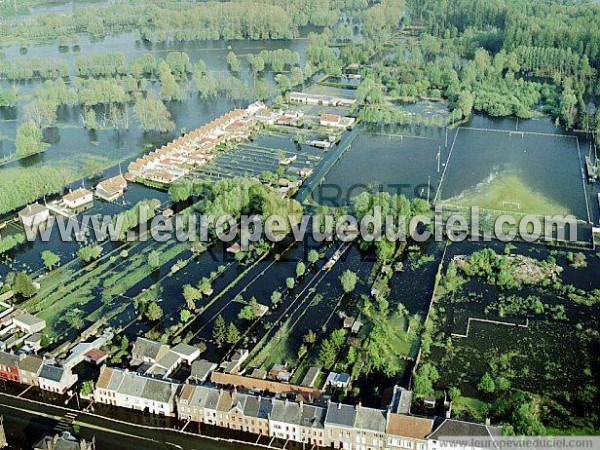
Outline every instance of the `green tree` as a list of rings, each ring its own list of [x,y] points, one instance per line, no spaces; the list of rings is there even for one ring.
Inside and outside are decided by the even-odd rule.
[[[226,343],[230,344],[234,344],[239,340],[241,336],[239,331],[232,321],[228,326],[227,329],[226,339]]]
[[[198,289],[202,295],[210,295],[212,288],[211,280],[204,276],[198,285]]]
[[[375,81],[372,77],[367,77],[362,81],[357,90],[356,98],[358,103],[363,104],[367,104],[374,105],[382,104],[384,100],[384,96],[381,85]]]
[[[414,376],[413,383],[413,390],[416,396],[423,397],[433,395],[434,391],[433,387],[434,383],[438,381],[440,377],[438,372],[434,365],[430,363],[425,363],[420,365]]]
[[[183,285],[183,295],[186,302],[187,307],[191,310],[196,310],[196,302],[200,299],[202,295],[199,289],[196,288],[189,284]]]
[[[180,321],[181,323],[185,323],[189,321],[192,317],[193,315],[191,311],[187,309],[182,309],[180,313]]]
[[[264,59],[260,56],[259,55],[249,54],[247,58],[250,65],[255,75],[261,72],[265,69],[265,63]]]
[[[451,387],[448,391],[448,394],[451,401],[457,401],[461,396],[461,392],[459,388],[455,387]]]
[[[215,322],[212,335],[218,346],[222,346],[226,342],[227,338],[227,327],[224,318],[220,314],[215,320]]]
[[[295,281],[293,277],[290,277],[286,278],[286,285],[289,290],[293,289],[295,285]]]
[[[358,279],[356,274],[350,270],[346,270],[340,278],[341,284],[343,289],[345,293],[350,293],[354,291]]]
[[[329,339],[324,339],[321,349],[319,353],[319,361],[322,366],[327,370],[331,369],[336,359],[337,355],[337,351],[332,343]]]
[[[297,278],[298,278],[302,277],[305,273],[306,272],[306,268],[305,264],[301,261],[299,261],[296,267],[296,274]]]
[[[41,255],[43,262],[43,263],[46,268],[46,269],[50,270],[60,264],[60,257],[51,251],[45,250],[46,251],[42,251]]]
[[[226,60],[230,70],[233,72],[239,72],[239,71],[241,67],[241,63],[238,57],[233,52],[229,52],[226,57]]]
[[[255,297],[252,297],[248,305],[245,306],[240,312],[238,316],[241,319],[252,321],[256,319],[260,316],[262,312],[262,308]]]
[[[487,372],[482,376],[477,386],[478,390],[487,394],[491,394],[495,392],[496,388],[495,383],[492,376]]]
[[[19,272],[16,276],[14,282],[12,286],[12,290],[17,294],[22,296],[26,298],[32,297],[36,293],[36,289],[30,276],[25,272]]]
[[[167,132],[174,130],[175,124],[171,119],[171,115],[162,101],[161,101],[152,94],[150,94],[146,97],[139,98],[135,105],[134,110],[137,119],[144,131]]]
[[[193,185],[192,181],[188,178],[181,178],[169,186],[169,195],[172,201],[176,203],[189,199],[193,194]]]
[[[276,305],[280,303],[282,298],[282,296],[281,292],[277,291],[273,291],[272,295],[271,296],[271,301],[273,305]]]
[[[99,245],[90,244],[90,245],[83,246],[78,249],[77,254],[85,263],[87,263],[97,259],[102,255],[103,248]]]
[[[182,93],[180,88],[175,77],[171,72],[169,65],[165,61],[161,61],[159,65],[160,93],[161,98],[168,101],[173,100],[182,100]]]
[[[145,311],[145,316],[149,321],[154,322],[160,320],[163,316],[163,311],[159,304],[157,302],[153,301],[148,305],[146,312]]]
[[[303,337],[303,341],[308,344],[314,344],[316,341],[317,336],[316,335],[312,330],[309,330],[305,336]]]
[[[25,106],[24,110],[25,116],[36,124],[36,126],[42,129],[52,126],[56,122],[57,116],[57,110],[58,104],[53,99],[45,98],[35,98],[31,103]]]
[[[90,107],[90,108],[85,109],[83,113],[83,118],[84,126],[86,129],[93,130],[97,129],[97,122],[96,113],[94,109]]]
[[[161,260],[159,251],[153,250],[148,255],[147,259],[148,265],[151,269],[152,270],[156,270],[160,268],[161,266]]]
[[[298,358],[299,360],[303,358],[306,354],[308,350],[306,346],[307,345],[301,344],[298,351]]]
[[[42,141],[42,132],[39,126],[34,121],[30,120],[30,121],[25,122],[18,126],[15,140],[16,154],[21,157],[29,156],[44,151],[48,145]]]
[[[311,249],[309,252],[307,257],[310,264],[315,264],[319,259],[319,253],[315,249]]]

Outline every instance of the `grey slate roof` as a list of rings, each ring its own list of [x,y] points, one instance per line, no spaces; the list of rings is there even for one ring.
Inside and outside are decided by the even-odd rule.
[[[205,407],[210,393],[215,391],[216,389],[202,386],[192,386],[193,390],[193,394],[191,398],[188,403],[188,406],[193,407],[201,408],[201,409]],[[186,388],[184,385],[184,389]]]
[[[220,391],[215,389],[209,389],[206,400],[205,401],[205,408],[209,409],[216,410],[219,402],[220,396]]]
[[[17,320],[29,326],[34,326],[45,322],[44,320],[37,317],[28,313],[24,313],[20,315],[15,317],[14,316],[14,320]]]
[[[62,367],[55,366],[44,364],[40,373],[39,377],[42,378],[57,382],[60,382],[64,372],[64,368]]]
[[[191,376],[201,381],[205,381],[208,377],[208,375],[218,366],[214,363],[206,360],[197,360],[192,363],[191,368]]]
[[[326,424],[335,425],[333,426],[353,428],[356,420],[356,409],[354,406],[345,404],[337,403],[330,403],[328,406],[325,421]]]
[[[19,357],[16,355],[9,353],[4,352],[0,352],[0,364],[2,364],[12,366],[17,366],[19,362]]]
[[[259,398],[254,396],[247,396],[243,411],[245,416],[252,417],[258,417],[260,402]]]
[[[300,404],[283,400],[273,399],[273,406],[270,417],[273,420],[280,422],[296,425],[300,424],[301,417],[301,413]]]
[[[169,351],[161,357],[156,362],[156,363],[165,368],[169,369],[178,363],[181,357],[177,354],[172,351]]]
[[[36,202],[27,206],[19,212],[19,216],[29,217],[43,212],[47,210],[48,209],[47,207]]]
[[[261,419],[268,419],[268,418],[271,413],[273,406],[272,399],[270,398],[262,398],[261,396],[260,400],[258,413],[257,417]]]
[[[442,424],[429,435],[428,438],[436,440],[445,436],[476,436],[480,437],[487,436],[485,437],[502,436],[502,429],[499,427],[486,426],[486,425],[450,419],[445,419]]]
[[[121,384],[119,387],[118,392],[129,396],[137,397],[141,397],[145,386],[144,379],[134,375],[133,373],[125,372]]]
[[[385,433],[387,423],[385,411],[371,408],[359,407],[358,406],[356,415],[355,428],[363,430],[379,432],[380,433]]]
[[[33,373],[38,373],[43,363],[42,359],[36,356],[30,355],[19,361],[18,366],[20,370]]]
[[[156,358],[160,356],[161,350],[169,347],[165,345],[158,342],[152,341],[144,338],[138,337],[134,344],[133,352],[134,356],[143,356],[147,358],[155,360]]]
[[[184,343],[180,343],[170,349],[174,352],[174,353],[188,357],[192,355],[200,350],[196,347],[194,347]]]
[[[304,427],[317,428],[321,429],[324,428],[324,424],[326,413],[326,409],[318,406],[310,405],[303,405],[302,410],[301,425]]]
[[[153,379],[148,379],[145,383],[144,388],[142,392],[142,397],[148,399],[161,402],[168,403],[171,399],[177,389],[177,385],[159,380]]]
[[[412,401],[412,391],[406,389],[398,386],[394,387],[393,399],[391,408],[393,412],[400,414],[409,414]]]

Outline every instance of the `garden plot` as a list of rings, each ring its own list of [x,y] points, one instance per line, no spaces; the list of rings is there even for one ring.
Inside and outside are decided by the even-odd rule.
[[[311,280],[313,275],[308,269],[306,275],[300,279],[296,279],[294,289],[290,291],[286,284],[288,278],[296,278],[296,268],[299,261],[305,259],[306,249],[302,243],[295,243],[280,250],[279,255],[273,254],[268,259],[261,261],[235,281],[219,299],[208,307],[204,312],[192,325],[190,329],[195,335],[192,341],[208,343],[210,351],[217,351],[213,346],[213,331],[215,319],[220,315],[224,318],[227,323],[233,323],[241,333],[241,339],[235,346],[247,348],[251,341],[256,341],[256,322],[243,319],[238,316],[241,308],[248,304],[252,298],[270,309],[265,316],[260,319],[259,329],[281,311],[294,297],[294,292]],[[276,306],[272,301],[272,295],[274,291],[279,291],[283,295]]]
[[[356,314],[356,299],[362,294],[368,294],[370,285],[360,282],[352,294],[344,295],[339,278],[345,270],[354,271],[360,280],[367,280],[369,273],[373,266],[373,260],[366,260],[356,247],[346,244],[340,249],[346,252],[331,270],[312,271],[312,279],[302,287],[297,288],[291,301],[284,303],[269,317],[264,325],[266,331],[258,333],[261,339],[253,351],[251,365],[267,370],[274,364],[289,362],[298,367],[313,363],[318,357],[318,344],[329,332],[342,327],[343,319],[336,313]],[[305,356],[298,353],[300,347],[309,331],[315,332],[316,342],[308,345],[308,352]]]

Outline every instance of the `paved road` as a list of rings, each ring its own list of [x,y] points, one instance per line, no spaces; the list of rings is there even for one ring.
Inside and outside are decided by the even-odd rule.
[[[112,420],[94,415],[50,405],[38,403],[0,393],[0,414],[4,416],[6,433],[11,448],[30,448],[40,438],[46,434],[53,434],[55,427],[67,412],[77,413],[76,424],[80,425],[80,435],[87,440],[95,439],[98,449],[132,449],[152,450],[165,449],[232,450],[243,448],[247,450],[255,450],[254,447],[224,442],[220,442],[172,430],[140,426]]]

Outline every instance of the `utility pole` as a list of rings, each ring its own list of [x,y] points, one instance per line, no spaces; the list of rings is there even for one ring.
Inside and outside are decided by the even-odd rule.
[[[429,176],[428,177],[427,195],[427,200],[429,204],[430,201],[430,181],[431,177]]]
[[[441,154],[441,146],[438,147],[438,152],[436,157],[437,161],[437,169],[438,175],[440,172]]]

